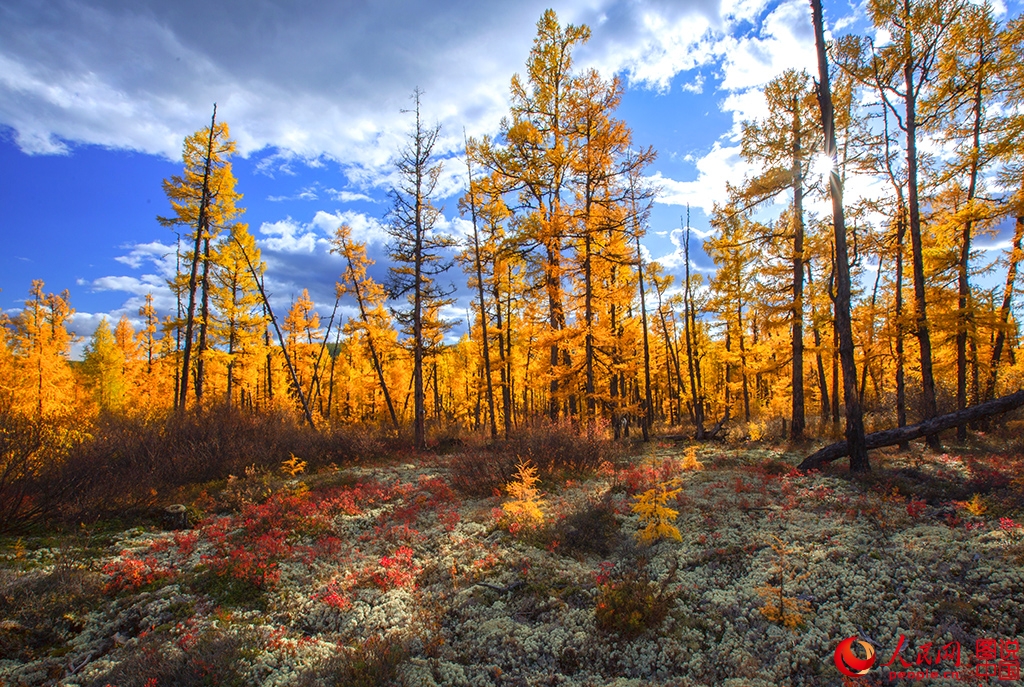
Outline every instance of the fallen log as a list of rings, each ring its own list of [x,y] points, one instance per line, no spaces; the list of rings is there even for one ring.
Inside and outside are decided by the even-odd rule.
[[[926,420],[918,424],[876,432],[865,435],[865,443],[868,450],[897,444],[944,431],[965,423],[971,422],[1013,410],[1024,405],[1024,389],[1012,394],[951,413]],[[818,469],[825,464],[849,455],[849,448],[845,440],[824,447],[807,457],[797,468],[802,471]]]

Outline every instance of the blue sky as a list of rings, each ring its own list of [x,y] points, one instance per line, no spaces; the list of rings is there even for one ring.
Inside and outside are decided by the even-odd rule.
[[[102,2],[7,0],[0,7],[0,309],[13,314],[25,300],[32,279],[44,279],[47,291],[71,290],[75,332],[88,337],[102,316],[135,318],[146,293],[152,290],[163,315],[174,305],[164,281],[173,269],[175,236],[155,218],[170,211],[160,181],[179,171],[182,138],[208,124],[213,101],[240,148],[233,162],[247,220],[269,264],[268,283],[277,311],[307,287],[323,313],[333,305],[333,283],[342,267],[327,251],[326,239],[345,220],[379,260],[378,276],[386,270],[380,223],[394,171],[393,158],[412,122],[404,109],[414,88],[422,88],[424,117],[442,124],[441,153],[451,158],[443,180],[445,216],[457,233],[457,198],[465,185],[465,166],[458,154],[464,126],[471,136],[496,132],[506,106],[510,76],[523,69],[541,13],[553,3],[521,0],[433,2],[347,2],[106,0]],[[636,145],[653,145],[660,155],[649,173],[661,187],[645,246],[651,256],[678,272],[680,217],[691,203],[693,227],[703,233],[712,203],[725,198],[725,181],[738,181],[751,170],[738,157],[739,122],[765,114],[759,87],[788,67],[815,69],[807,0],[579,0],[553,4],[562,22],[587,23],[593,39],[576,54],[577,65],[622,76],[627,89],[618,115],[632,127]],[[826,23],[842,32],[862,28],[863,7],[842,1],[825,3]],[[703,253],[693,252],[695,268],[711,268]]]

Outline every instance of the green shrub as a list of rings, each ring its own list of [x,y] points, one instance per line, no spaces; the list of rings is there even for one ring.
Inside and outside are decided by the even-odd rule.
[[[337,654],[320,662],[310,670],[302,674],[298,682],[299,687],[317,687],[323,685],[342,687],[381,687],[394,683],[398,668],[407,656],[407,651],[400,640],[373,635],[355,647],[344,649]]]
[[[608,632],[612,632],[627,640],[635,639],[649,630],[655,630],[663,623],[676,596],[667,590],[669,578],[660,584],[650,581],[645,570],[633,566],[620,576],[599,583],[595,612],[598,629]]]

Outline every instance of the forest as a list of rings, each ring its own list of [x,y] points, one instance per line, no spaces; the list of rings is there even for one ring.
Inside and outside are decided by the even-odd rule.
[[[811,2],[819,70],[778,73],[763,89],[769,115],[742,124],[742,156],[759,172],[731,183],[702,246],[716,271],[693,270],[690,217],[682,217],[684,261],[677,271],[653,261],[643,243],[658,190],[647,173],[656,156],[616,114],[625,85],[573,61],[591,31],[545,11],[523,70],[510,78],[507,112],[492,136],[467,137],[459,155],[440,155],[427,95],[415,90],[387,213],[386,279],[350,226],[338,226],[331,243],[338,270],[334,303],[315,304],[307,292],[276,313],[264,280],[267,269],[231,169],[236,144],[215,106],[207,124],[184,140],[181,173],[164,180],[160,222],[177,236],[176,311],[160,316],[151,293],[136,318],[101,322],[72,361],[72,297],[34,281],[19,313],[0,317],[0,685],[343,684],[803,685],[874,684],[925,678],[930,684],[1019,679],[1018,641],[1024,616],[1024,460],[1018,279],[1024,236],[1024,17],[999,18],[992,4],[952,0],[868,0],[872,35],[825,35],[817,0]],[[459,213],[471,228],[464,236],[444,232],[436,196],[443,165],[465,165]],[[464,332],[450,316],[455,299],[469,294],[472,305]]]

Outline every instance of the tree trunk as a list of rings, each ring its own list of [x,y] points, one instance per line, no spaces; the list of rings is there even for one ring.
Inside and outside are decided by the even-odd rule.
[[[792,315],[792,402],[790,436],[793,441],[802,441],[805,425],[803,352],[803,255],[804,245],[803,197],[801,121],[797,99],[793,98],[793,110],[795,114],[793,126],[792,172],[793,180],[793,229],[792,286],[793,292]]]
[[[490,421],[489,426],[492,440],[497,437],[497,427],[492,379],[486,306],[484,291],[482,262],[480,256],[480,249],[475,198],[472,187],[472,170],[467,138],[466,145],[466,161],[470,186],[469,193],[471,217],[473,230],[474,265],[477,279],[477,287],[481,321],[482,335],[482,348],[488,408]]]
[[[961,248],[958,265],[958,302],[956,348],[957,352],[957,410],[967,407],[967,344],[969,324],[972,319],[970,309],[971,305],[969,275],[969,263],[973,223],[969,218],[963,225],[961,239]],[[967,196],[968,211],[971,212],[971,204],[976,196],[980,162],[980,143],[982,112],[982,77],[980,73],[975,88],[973,103],[973,132],[969,180]],[[957,426],[957,441],[965,441],[967,437],[967,424]]]
[[[920,211],[918,191],[917,118],[917,101],[913,57],[908,44],[908,51],[905,57],[904,78],[906,92],[905,103],[905,118],[908,199],[909,207],[909,225],[912,249],[912,264],[914,283],[916,334],[919,342],[922,385],[922,408],[924,420],[935,417],[937,413],[929,324],[927,319]],[[937,435],[928,436],[928,445],[934,450],[940,450],[942,446]],[[903,0],[905,17],[911,17],[910,0]]]
[[[181,411],[186,410],[189,372],[191,362],[193,333],[200,252],[204,236],[209,229],[208,207],[210,202],[209,180],[211,174],[216,115],[216,104],[214,104],[204,166],[204,174],[194,242],[189,282],[189,299],[187,308],[184,347],[181,368],[179,391],[176,407]]]
[[[962,423],[969,423],[1013,410],[1024,405],[1024,390],[1006,396],[958,411],[933,418],[911,426],[886,430],[869,434],[863,438],[866,449],[874,449],[910,441],[922,437],[930,436],[942,431],[950,429]],[[802,471],[818,469],[825,464],[849,455],[850,451],[848,441],[842,441],[827,446],[808,456],[797,468]]]
[[[692,305],[690,282],[689,257],[689,242],[690,236],[688,217],[687,220],[684,241],[685,281],[684,296],[684,332],[688,363],[689,380],[693,410],[693,418],[695,425],[695,438],[703,441],[705,433],[703,399],[699,393],[697,380],[699,361],[695,360],[696,350],[696,333],[692,331],[694,319],[691,315]]]
[[[636,236],[637,258],[637,265],[639,280],[639,285],[641,309],[641,319],[643,334],[644,367],[645,381],[645,395],[644,418],[642,429],[644,442],[649,441],[650,426],[653,422],[653,411],[650,364],[650,354],[644,273],[644,267],[640,243],[639,232]]]
[[[1024,241],[1024,215],[1016,218],[1015,230],[1006,280],[1004,288],[1003,298],[999,314],[999,323],[992,351],[989,374],[985,390],[985,400],[994,398],[999,363],[1001,358],[1008,328],[1015,283],[1019,265],[1022,255],[1022,241]]]
[[[836,274],[835,326],[839,336],[839,350],[843,374],[844,398],[846,410],[846,433],[851,472],[865,472],[871,470],[865,443],[862,411],[856,388],[856,372],[850,308],[851,288],[841,181],[836,167],[837,153],[834,119],[824,36],[821,0],[811,0],[820,81],[818,92],[827,155],[833,163],[829,180],[833,214]]]

